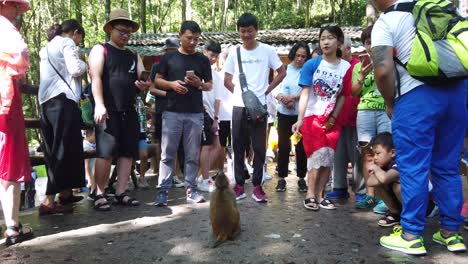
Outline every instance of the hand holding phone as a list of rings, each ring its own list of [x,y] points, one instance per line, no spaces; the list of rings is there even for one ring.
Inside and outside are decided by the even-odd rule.
[[[364,54],[359,55],[359,58],[361,62],[362,66],[363,67],[364,67],[370,64],[371,62],[371,60],[369,54],[366,53]]]
[[[150,71],[142,71],[140,75],[140,76],[139,80],[144,81],[150,80],[149,79],[150,75]]]

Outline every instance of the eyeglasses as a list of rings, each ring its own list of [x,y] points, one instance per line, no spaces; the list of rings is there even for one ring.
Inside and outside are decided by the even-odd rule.
[[[124,30],[122,29],[114,28],[121,36],[125,36],[130,37],[132,33],[131,31]]]

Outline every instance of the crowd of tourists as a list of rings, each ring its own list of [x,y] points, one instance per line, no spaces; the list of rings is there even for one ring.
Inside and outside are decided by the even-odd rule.
[[[433,240],[453,251],[465,251],[466,247],[458,229],[465,223],[462,214],[463,195],[459,164],[468,122],[467,105],[468,81],[452,80],[444,83],[445,89],[413,78],[404,67],[393,60],[408,61],[415,33],[414,20],[409,12],[389,12],[395,5],[412,1],[374,0],[374,5],[381,11],[385,11],[374,25],[364,29],[360,37],[366,52],[353,57],[351,39],[336,25],[323,26],[318,33],[319,48],[312,51],[307,43],[297,42],[288,53],[289,64],[284,65],[274,48],[257,40],[258,22],[254,14],[244,13],[238,19],[236,25],[242,44],[223,49],[219,43],[207,40],[202,53],[198,51],[202,30],[195,21],[182,21],[178,38],[167,38],[163,57],[147,71],[140,56],[127,48],[128,41],[140,25],[131,19],[127,11],[120,9],[112,10],[103,28],[110,41],[93,46],[86,63],[81,57],[79,46],[85,36],[85,29],[75,20],[71,19],[51,27],[48,33],[48,43],[40,52],[40,81],[39,94],[42,145],[47,169],[47,190],[38,212],[42,215],[73,212],[71,205],[84,198],[73,194],[73,190],[88,185],[94,208],[99,211],[111,210],[111,202],[124,206],[137,206],[141,203],[128,192],[128,181],[137,160],[139,165],[137,186],[149,188],[145,173],[148,168],[148,126],[153,129],[160,156],[155,206],[169,206],[169,192],[173,186],[185,187],[187,203],[205,203],[203,192],[213,191],[216,171],[223,171],[226,159],[237,201],[247,198],[245,185],[249,177],[253,186],[251,196],[258,203],[269,202],[262,185],[269,176],[266,172],[267,139],[271,127],[267,117],[254,118],[249,110],[253,101],[245,100],[247,89],[255,96],[257,104],[271,112],[278,132],[278,147],[276,192],[286,192],[286,178],[294,170],[297,178],[297,190],[306,194],[301,206],[310,211],[336,210],[335,200],[349,199],[351,188],[357,209],[370,209],[383,216],[376,223],[383,227],[394,227],[393,233],[380,239],[381,246],[415,255],[427,253],[421,237],[427,218],[439,214],[441,228],[433,236]],[[1,201],[6,224],[6,243],[10,245],[32,238],[32,230],[21,225],[18,218],[20,182],[30,181],[31,176],[18,82],[28,69],[29,51],[18,31],[15,18],[32,8],[27,0],[0,1],[0,28],[11,42],[0,42],[0,73],[1,97],[0,120],[0,154]],[[82,131],[80,103],[83,91],[82,76],[90,75],[94,125]],[[146,117],[143,106],[146,97],[154,104],[153,115]],[[95,151],[96,159],[84,159],[84,151]],[[291,152],[295,157],[295,170],[289,168]],[[183,182],[176,175],[177,161],[183,176]],[[113,163],[116,180],[109,181]],[[352,187],[347,185],[351,167]]]

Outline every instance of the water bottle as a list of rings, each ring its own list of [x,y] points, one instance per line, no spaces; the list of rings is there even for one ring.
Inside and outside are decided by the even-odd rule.
[[[146,120],[146,115],[143,101],[139,95],[137,98],[137,110],[139,121],[140,129],[140,133],[145,133],[147,129]]]

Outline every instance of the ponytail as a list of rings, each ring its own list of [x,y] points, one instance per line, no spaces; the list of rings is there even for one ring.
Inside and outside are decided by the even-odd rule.
[[[54,24],[48,29],[47,38],[49,42],[54,38],[54,37],[62,34],[63,33],[62,26],[59,24]]]

